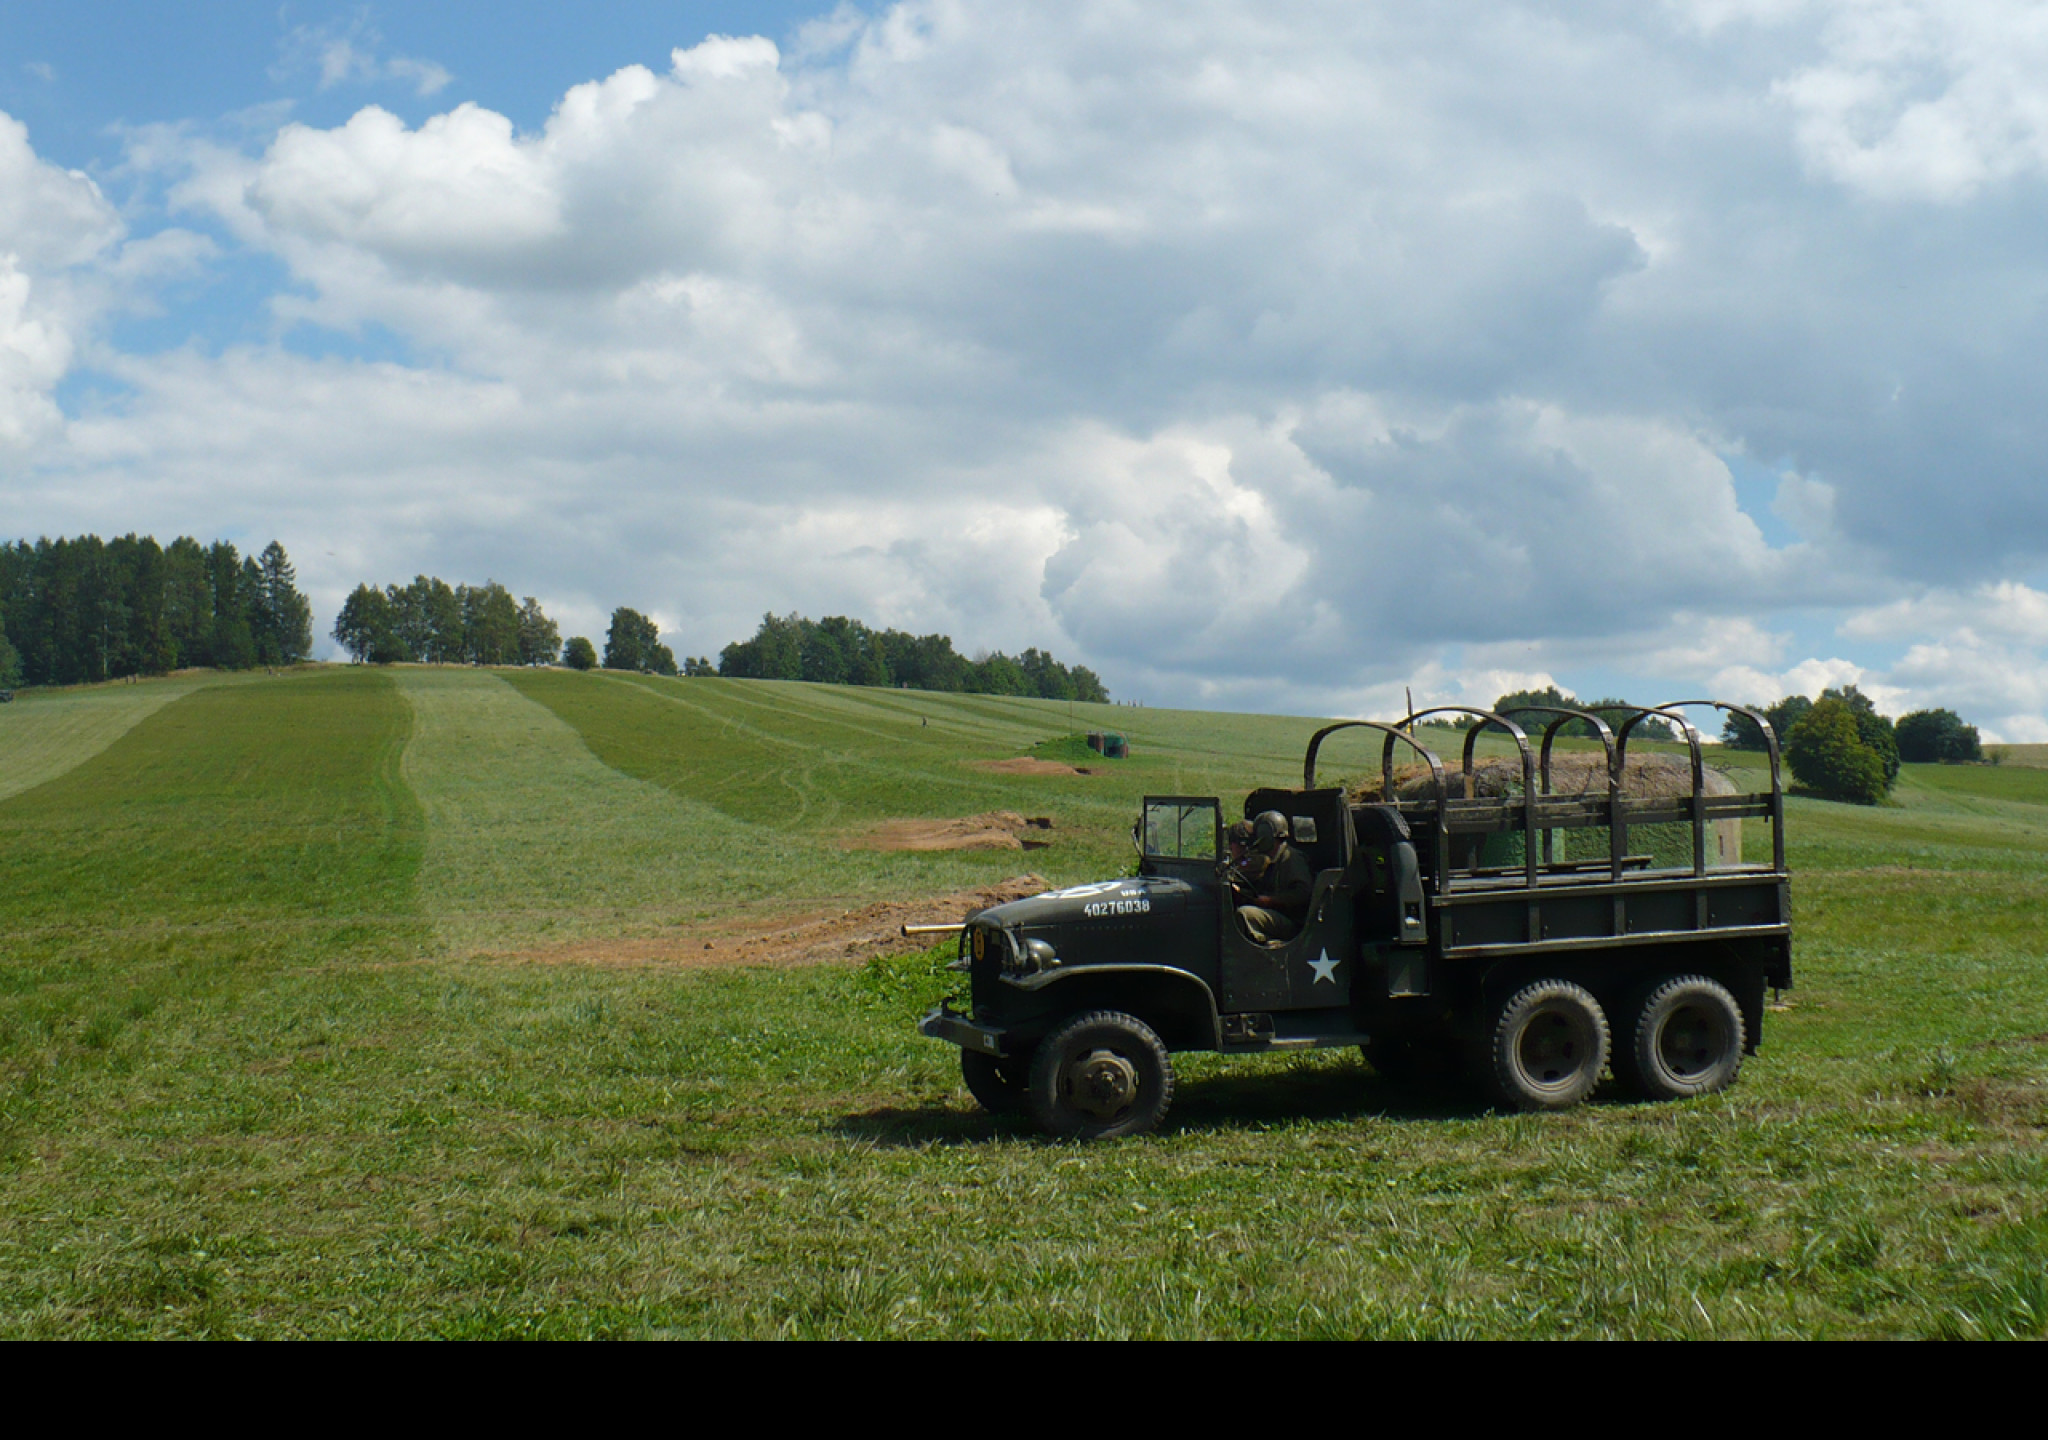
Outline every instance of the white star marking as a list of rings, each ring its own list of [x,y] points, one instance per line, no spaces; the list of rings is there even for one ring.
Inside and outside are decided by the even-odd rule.
[[[1340,961],[1330,959],[1325,948],[1321,953],[1320,958],[1308,962],[1315,974],[1314,983],[1321,983],[1325,981],[1335,984],[1334,972]]]

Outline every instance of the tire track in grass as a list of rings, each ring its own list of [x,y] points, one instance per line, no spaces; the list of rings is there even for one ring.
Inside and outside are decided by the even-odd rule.
[[[195,675],[49,692],[20,692],[13,703],[0,707],[0,802],[49,782],[102,752],[159,709],[214,681],[216,677]]]
[[[603,763],[572,726],[486,670],[405,668],[391,672],[413,710],[414,728],[403,771],[426,816],[427,842],[420,882],[422,900],[443,944],[459,953],[524,949],[608,935],[644,936],[777,898],[782,887],[772,877],[799,862],[788,840]]]

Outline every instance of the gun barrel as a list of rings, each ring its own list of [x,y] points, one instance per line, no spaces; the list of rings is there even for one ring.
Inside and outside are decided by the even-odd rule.
[[[919,925],[905,924],[900,927],[901,934],[906,937],[933,934],[948,934],[957,933],[965,928],[963,923],[954,923],[950,924],[939,924]]]

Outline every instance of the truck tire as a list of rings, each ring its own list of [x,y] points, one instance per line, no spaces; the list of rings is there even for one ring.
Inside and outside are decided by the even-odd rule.
[[[1741,1008],[1727,988],[1710,978],[1690,975],[1670,978],[1652,986],[1632,1009],[1627,1042],[1615,1056],[1616,1075],[1631,1093],[1648,1100],[1668,1100],[1713,1093],[1732,1085],[1738,1076],[1747,1039]]]
[[[1166,1114],[1173,1096],[1174,1076],[1168,1053],[1157,1034],[1139,1018],[1116,1011],[1093,1011],[1069,1018],[1041,1041],[1031,1063],[1026,1098],[1033,1120],[1047,1133],[1059,1138],[1089,1140],[1142,1134],[1154,1128]]]
[[[1021,1113],[1025,1107],[1029,1068],[1029,1060],[999,1060],[976,1051],[962,1049],[960,1053],[962,1075],[966,1088],[982,1108],[991,1115],[1004,1116]]]
[[[1593,1093],[1608,1059],[1611,1038],[1607,1019],[1596,999],[1582,987],[1559,979],[1528,984],[1510,995],[1497,1012],[1487,1049],[1487,1079],[1494,1099],[1504,1105],[1527,1111],[1561,1110],[1576,1105]]]

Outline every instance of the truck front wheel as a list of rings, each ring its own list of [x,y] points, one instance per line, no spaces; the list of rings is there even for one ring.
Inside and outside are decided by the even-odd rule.
[[[1028,1060],[999,1060],[977,1051],[962,1049],[960,1053],[962,1076],[967,1089],[984,1110],[993,1115],[1019,1114],[1025,1107],[1029,1067]]]
[[[1117,1011],[1085,1012],[1066,1021],[1040,1041],[1030,1069],[1026,1098],[1033,1120],[1054,1137],[1087,1140],[1142,1134],[1154,1128],[1166,1114],[1173,1096],[1174,1078],[1170,1059],[1158,1035],[1140,1019]]]
[[[1609,1057],[1610,1037],[1608,1022],[1597,1000],[1580,986],[1559,979],[1528,984],[1511,995],[1497,1012],[1488,1049],[1490,1089],[1500,1103],[1523,1110],[1559,1110],[1578,1104],[1592,1094]]]
[[[1727,989],[1712,979],[1696,975],[1671,978],[1651,988],[1634,1009],[1627,1041],[1615,1057],[1615,1069],[1625,1088],[1644,1099],[1667,1100],[1718,1092],[1734,1082],[1740,1070],[1746,1037],[1741,1008]]]

